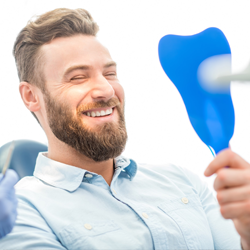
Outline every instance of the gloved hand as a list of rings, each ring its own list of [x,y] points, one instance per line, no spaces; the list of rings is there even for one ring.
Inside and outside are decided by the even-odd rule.
[[[17,199],[15,193],[14,185],[15,185],[19,178],[14,170],[8,169],[4,177],[1,173],[0,176],[0,238],[4,237],[7,234],[11,231],[14,225],[17,215],[17,210],[16,212],[17,204]]]

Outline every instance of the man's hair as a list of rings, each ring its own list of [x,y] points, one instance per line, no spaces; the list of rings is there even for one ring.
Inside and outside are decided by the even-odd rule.
[[[20,81],[24,81],[39,87],[44,94],[46,92],[45,79],[42,69],[42,62],[40,50],[41,46],[59,37],[70,37],[79,34],[90,35],[95,36],[99,29],[98,25],[94,21],[91,15],[85,9],[75,9],[75,10],[64,8],[59,8],[36,17],[36,20],[30,20],[26,26],[20,32],[15,42],[13,50],[13,54],[15,58],[18,74]]]

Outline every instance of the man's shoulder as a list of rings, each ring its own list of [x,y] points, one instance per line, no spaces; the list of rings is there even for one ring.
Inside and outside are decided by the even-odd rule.
[[[42,186],[43,186],[43,183],[37,178],[33,176],[27,176],[25,177],[18,181],[18,182],[15,186],[15,188],[17,192],[23,190],[29,190],[33,191]]]
[[[162,176],[163,177],[170,179],[175,182],[182,182],[192,186],[198,183],[202,182],[202,181],[199,176],[188,169],[186,168],[169,163],[163,164],[151,164],[139,163],[138,165],[137,163],[138,169],[138,173],[148,175],[152,177],[158,178]]]
[[[139,171],[147,173],[146,172],[150,173],[153,172],[164,175],[171,176],[169,175],[178,176],[182,176],[189,172],[192,173],[189,170],[176,165],[170,163],[160,164],[153,164],[143,163],[139,163],[137,164],[138,170]]]

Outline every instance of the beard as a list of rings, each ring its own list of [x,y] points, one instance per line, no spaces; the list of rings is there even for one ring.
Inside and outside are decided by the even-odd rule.
[[[65,103],[60,103],[51,97],[49,93],[45,93],[44,96],[45,104],[49,125],[54,135],[61,141],[70,146],[83,155],[97,162],[105,161],[109,159],[113,159],[121,154],[125,147],[127,139],[127,135],[124,116],[124,105],[123,108],[117,98],[113,98],[106,102],[105,101],[95,102],[77,107],[77,114],[75,115]],[[83,113],[90,109],[104,107],[112,107],[113,105],[117,109],[119,118],[117,122],[108,122],[100,125],[96,125],[94,129],[89,128],[84,122],[84,117]]]

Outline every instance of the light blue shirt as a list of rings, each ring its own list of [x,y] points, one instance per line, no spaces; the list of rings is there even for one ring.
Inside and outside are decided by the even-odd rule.
[[[6,237],[0,240],[0,249],[68,249],[72,250],[109,249],[117,250],[153,249],[161,250],[166,249],[240,249],[240,239],[231,220],[224,220],[220,214],[216,200],[211,192],[207,187],[196,175],[185,169],[171,165],[158,166],[152,165],[137,165],[134,161],[120,156],[114,160],[116,169],[110,187],[101,176],[79,168],[54,161],[46,157],[46,153],[40,153],[37,160],[34,176],[24,178],[15,186],[19,201],[17,221],[13,231]]]

